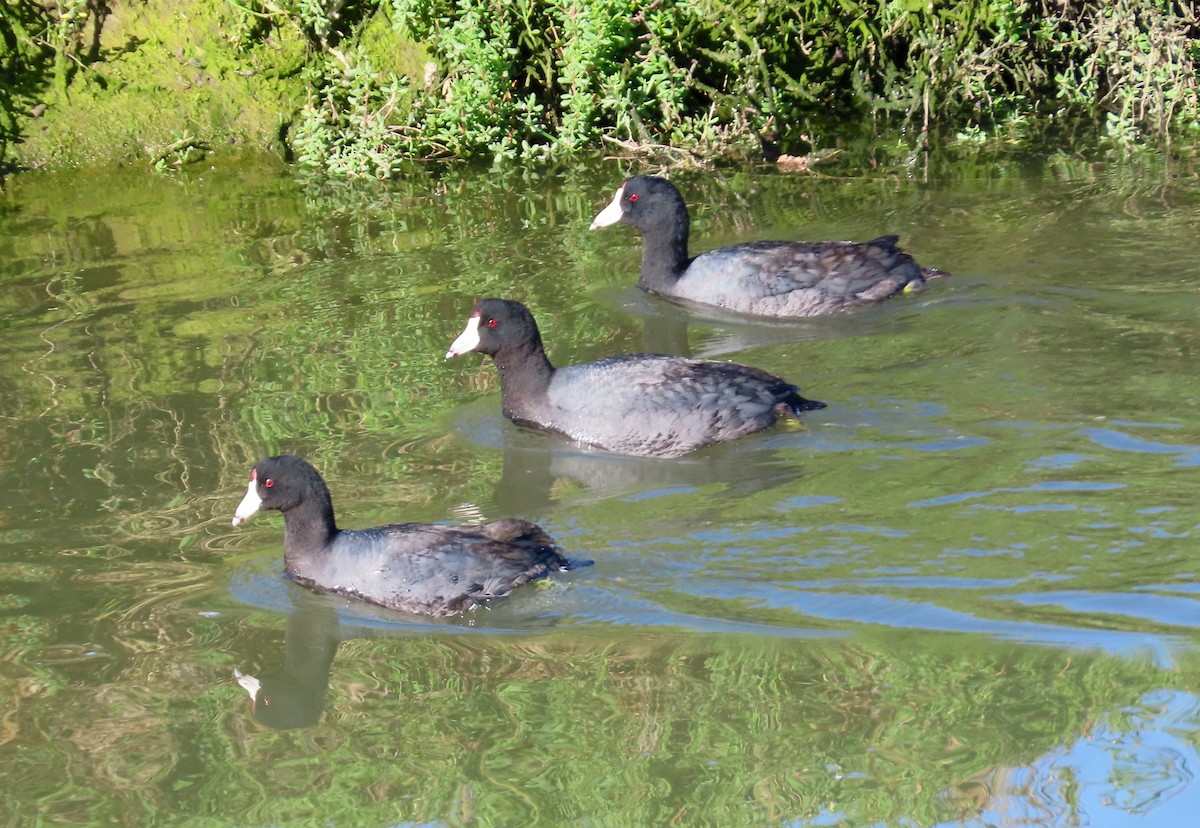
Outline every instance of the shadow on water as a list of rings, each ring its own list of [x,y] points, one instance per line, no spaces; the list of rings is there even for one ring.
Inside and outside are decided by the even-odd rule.
[[[504,437],[502,474],[495,488],[495,504],[500,512],[535,513],[558,501],[580,503],[624,496],[648,499],[699,490],[719,483],[724,497],[746,496],[772,488],[786,485],[805,474],[803,466],[783,461],[776,452],[762,447],[742,452],[729,452],[720,447],[680,460],[660,460],[625,457],[561,443],[544,435],[519,432]]]
[[[881,335],[897,331],[904,323],[904,314],[919,312],[922,307],[951,301],[946,291],[934,298],[924,296],[902,297],[880,306],[849,314],[815,318],[781,319],[746,316],[683,300],[650,295],[634,286],[599,292],[598,300],[641,321],[643,331],[636,349],[649,353],[662,353],[700,358],[721,358],[751,349],[839,337]],[[803,387],[804,377],[787,376]]]
[[[501,471],[494,488],[494,505],[500,513],[536,514],[554,502],[593,502],[624,495],[645,498],[697,490],[716,484],[728,495],[748,494],[784,485],[803,475],[804,466],[781,458],[779,451],[764,445],[761,434],[741,439],[741,451],[730,451],[727,445],[714,446],[684,457],[669,460],[623,456],[574,443],[560,436],[517,426],[504,419],[491,399],[464,407],[454,425],[472,442],[503,453]],[[801,424],[779,427],[802,430]]]

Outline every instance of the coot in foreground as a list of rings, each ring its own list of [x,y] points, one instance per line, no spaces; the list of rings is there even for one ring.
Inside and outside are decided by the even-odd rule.
[[[590,562],[571,561],[561,555],[555,543],[539,526],[518,519],[504,519],[476,526],[399,523],[361,530],[343,530],[336,527],[330,493],[323,478],[311,464],[294,454],[263,458],[251,471],[247,493],[236,510],[232,523],[236,526],[261,509],[275,509],[283,512],[285,569],[288,575],[301,585],[319,591],[348,596],[391,609],[433,616],[451,616],[507,594],[528,581]]]

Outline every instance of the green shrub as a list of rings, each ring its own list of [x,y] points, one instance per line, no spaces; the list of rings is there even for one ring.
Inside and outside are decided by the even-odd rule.
[[[1197,88],[1200,34],[1192,3],[1179,0],[788,0],[276,0],[224,0],[235,23],[226,38],[245,55],[248,73],[261,71],[281,30],[301,36],[309,97],[288,135],[302,165],[334,177],[388,178],[409,158],[546,159],[600,146],[660,154],[670,161],[701,161],[758,153],[763,138],[792,153],[864,125],[906,127],[911,146],[959,135],[978,142],[994,136],[1032,141],[1077,124],[1119,143],[1163,143],[1175,134],[1200,134],[1200,95]],[[65,0],[47,4],[9,0],[0,21],[0,142],[19,140],[22,111],[39,91],[72,84],[72,67],[106,58],[103,47],[82,54],[89,20],[99,34],[105,6],[92,0]],[[428,66],[399,66],[390,58],[397,42],[428,50]]]
[[[631,151],[657,151],[677,160],[757,152],[759,136],[780,137],[785,148],[846,123],[871,119],[918,126],[923,141],[938,133],[1035,138],[1057,124],[1083,120],[1119,140],[1161,139],[1174,130],[1195,131],[1200,112],[1196,79],[1196,25],[1184,6],[1158,0],[1093,0],[1048,7],[1020,0],[938,2],[894,0],[881,5],[854,0],[801,0],[789,3],[735,0],[659,3],[642,0],[385,0],[398,33],[428,44],[441,72],[422,88],[404,87],[408,111],[400,114],[386,95],[396,150],[403,156],[439,155],[544,158],[610,143]]]

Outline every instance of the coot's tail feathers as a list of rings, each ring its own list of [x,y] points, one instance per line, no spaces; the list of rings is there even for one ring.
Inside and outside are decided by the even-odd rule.
[[[569,559],[562,555],[558,546],[552,538],[538,525],[514,518],[503,518],[478,527],[484,534],[496,541],[527,547],[534,546],[543,558],[542,563],[552,570],[565,571],[594,564],[591,559]]]
[[[797,415],[805,411],[818,410],[827,407],[827,404],[823,402],[804,398],[797,393],[794,393],[783,401],[793,413]]]
[[[556,550],[557,546],[553,539],[539,526],[526,521],[513,518],[504,518],[476,527],[486,536],[496,541],[504,543],[523,543]]]
[[[866,245],[879,247],[898,257],[904,262],[912,263],[916,268],[922,283],[934,279],[950,276],[949,272],[935,268],[927,268],[916,264],[911,255],[899,247],[900,235],[884,235],[871,240]],[[919,288],[920,284],[914,280],[900,286],[906,291]],[[882,294],[876,298],[886,298],[888,294]]]

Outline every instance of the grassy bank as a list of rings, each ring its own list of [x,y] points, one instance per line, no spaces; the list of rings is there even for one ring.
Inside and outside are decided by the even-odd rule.
[[[1078,132],[1133,146],[1158,145],[1200,133],[1200,31],[1192,4],[1171,0],[1077,0],[1054,4],[1019,0],[889,0],[800,0],[790,3],[726,0],[663,3],[644,0],[150,0],[146,2],[83,0],[8,0],[0,13],[0,161],[8,168],[135,161],[166,168],[233,147],[274,150],[330,177],[388,178],[413,158],[545,159],[599,147],[684,163],[723,157],[800,156],[832,145],[834,129],[902,127],[913,149],[957,141],[1036,141]]]

